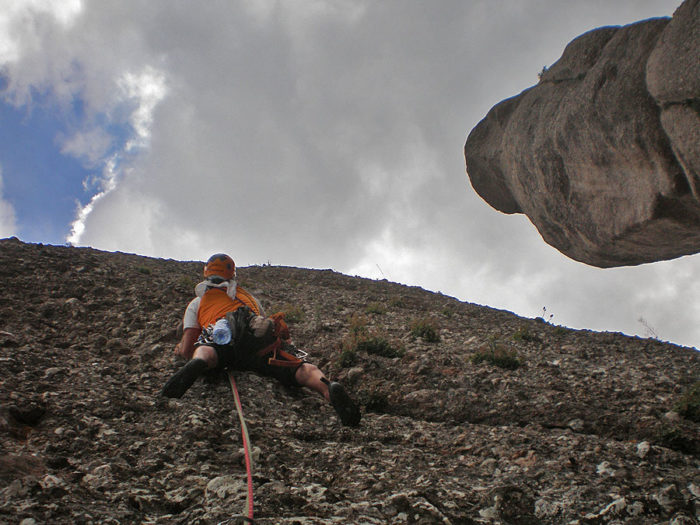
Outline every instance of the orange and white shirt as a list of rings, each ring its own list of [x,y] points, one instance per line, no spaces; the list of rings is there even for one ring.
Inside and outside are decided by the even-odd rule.
[[[194,328],[203,329],[216,323],[216,321],[222,318],[229,312],[234,311],[243,306],[247,306],[257,315],[263,315],[263,310],[256,298],[252,295],[240,287],[236,288],[234,299],[230,297],[225,288],[215,288],[213,287],[208,289],[200,296],[194,298],[188,305],[184,314],[183,323],[183,328]]]

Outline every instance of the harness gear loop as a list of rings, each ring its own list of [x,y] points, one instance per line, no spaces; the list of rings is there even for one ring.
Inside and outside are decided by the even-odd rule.
[[[300,357],[289,352],[284,349],[286,347],[292,347],[289,329],[284,319],[284,312],[279,312],[270,316],[274,323],[273,337],[275,338],[271,344],[264,348],[258,351],[258,355],[263,356],[272,354],[268,361],[271,366],[291,367],[296,367],[304,362],[305,353]]]

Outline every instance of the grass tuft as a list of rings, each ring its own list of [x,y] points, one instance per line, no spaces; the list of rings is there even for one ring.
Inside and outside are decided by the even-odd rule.
[[[357,351],[352,348],[347,348],[342,350],[339,358],[338,363],[341,368],[349,368],[353,366],[358,363],[358,358]]]
[[[358,352],[390,358],[402,357],[405,353],[403,348],[394,345],[385,337],[381,334],[369,330],[367,318],[363,315],[359,314],[353,314],[349,320],[349,332],[343,339],[341,345],[341,352],[337,362],[341,367],[346,368],[357,363],[359,357]]]
[[[303,309],[300,307],[288,304],[284,304],[286,305],[273,307],[269,309],[267,308],[265,309],[269,312],[274,312],[272,313],[280,312],[284,313],[284,318],[287,323],[294,324],[303,322],[306,318],[306,315]]]
[[[439,328],[435,319],[425,318],[415,320],[411,323],[410,328],[411,336],[415,338],[420,338],[424,341],[430,343],[436,343],[440,341]]]
[[[491,341],[488,345],[483,347],[471,356],[471,361],[475,364],[486,362],[504,369],[514,370],[520,367],[522,363],[515,350],[510,350],[503,345]]]
[[[388,358],[403,357],[404,353],[404,350],[400,348],[394,348],[388,340],[382,337],[369,335],[365,338],[358,340],[356,344],[356,349],[359,351],[363,351],[369,354],[377,355]]]
[[[542,341],[537,335],[530,333],[526,326],[522,326],[521,328],[516,331],[513,335],[513,339],[516,341],[531,342],[536,342],[541,343]]]
[[[385,306],[378,302],[373,302],[371,303],[370,303],[366,306],[365,311],[370,314],[381,314],[379,315],[386,313],[386,310]]]
[[[695,422],[700,423],[700,381],[697,381],[684,393],[674,406],[674,409],[678,414],[687,419]]]

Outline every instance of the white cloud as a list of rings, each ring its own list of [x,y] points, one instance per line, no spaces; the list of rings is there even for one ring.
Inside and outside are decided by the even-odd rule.
[[[135,133],[135,137],[128,141],[125,150],[129,151],[135,147],[146,147],[150,137],[154,111],[159,102],[163,100],[167,93],[165,78],[164,74],[151,66],[148,66],[138,73],[126,72],[119,78],[117,82],[122,91],[127,102],[133,101],[134,108],[130,116],[129,121]]]
[[[31,103],[31,90],[54,92],[58,97],[64,97],[72,91],[76,80],[73,74],[65,69],[66,64],[63,59],[53,63],[52,58],[60,55],[65,49],[62,40],[73,28],[83,9],[82,0],[68,0],[57,2],[50,0],[0,0],[0,69],[10,84],[4,94],[5,99],[18,105]]]
[[[102,163],[113,145],[114,138],[102,127],[92,127],[92,128],[76,130],[71,136],[67,137],[58,136],[61,144],[61,153],[72,156],[83,161],[87,166],[95,166]]]
[[[115,190],[133,160],[131,155],[139,153],[138,149],[147,147],[151,132],[150,128],[153,120],[153,111],[166,94],[164,75],[149,66],[137,74],[129,72],[122,75],[117,82],[121,90],[120,101],[115,101],[114,105],[125,104],[131,108],[128,120],[133,130],[132,135],[120,150],[106,158],[104,156],[112,142],[110,137],[103,131],[93,128],[84,133],[78,133],[64,143],[62,151],[80,158],[88,159],[92,165],[101,161],[104,165],[99,189],[85,206],[79,205],[67,239],[68,244],[79,245],[85,230],[85,224],[97,205]],[[147,243],[142,249],[147,250],[149,245]],[[140,230],[136,235],[146,230]]]
[[[97,193],[93,195],[88,204],[84,205],[78,204],[75,219],[71,225],[71,231],[66,240],[70,245],[76,245],[80,243],[80,240],[85,230],[85,222],[94,209],[96,205],[108,195],[115,190],[119,175],[116,168],[117,164],[117,158],[115,156],[107,162],[103,170],[100,182],[100,189]]]
[[[9,202],[3,198],[3,185],[2,170],[0,166],[0,238],[9,237],[15,235],[17,230],[15,212],[13,207],[10,202]]]
[[[42,24],[42,17],[47,16],[64,28],[69,28],[82,10],[82,0],[62,0],[58,2],[51,0],[0,0],[0,64],[18,61],[23,53],[23,47],[30,46],[36,49],[41,46],[41,37],[35,33],[37,25]]]

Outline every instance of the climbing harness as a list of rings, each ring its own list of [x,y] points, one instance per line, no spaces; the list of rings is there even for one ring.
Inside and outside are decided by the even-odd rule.
[[[292,344],[288,326],[284,320],[284,313],[279,312],[270,316],[274,323],[273,335],[275,339],[271,344],[258,351],[258,355],[263,356],[272,354],[268,361],[269,365],[285,367],[297,367],[306,360],[307,353],[298,349]]]
[[[244,510],[244,514],[237,516],[236,519],[241,519],[248,523],[254,523],[253,516],[254,507],[253,500],[253,490],[252,477],[253,465],[250,450],[250,440],[245,420],[243,414],[242,406],[233,373],[229,371],[228,375],[233,394],[238,415],[240,421],[246,466],[247,480],[247,495],[246,506]],[[228,524],[231,520],[226,520],[218,525]]]
[[[307,353],[298,349],[292,345],[284,342],[279,339],[272,344],[258,352],[261,356],[272,354],[268,361],[269,364],[274,366],[289,367],[296,367],[305,361]]]

